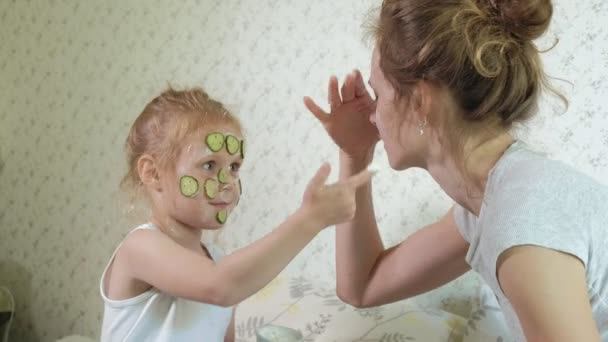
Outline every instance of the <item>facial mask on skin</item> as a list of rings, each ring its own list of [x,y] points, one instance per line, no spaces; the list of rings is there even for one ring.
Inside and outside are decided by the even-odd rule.
[[[223,184],[227,184],[231,181],[231,177],[229,172],[222,168],[218,173],[218,178],[219,182]]]
[[[227,135],[226,138],[226,148],[229,154],[232,155],[236,154],[240,149],[240,142],[237,138],[232,135]]]
[[[245,155],[245,150],[244,152],[245,145],[245,141],[244,139],[240,140],[236,137],[236,135],[230,132],[225,132],[224,134],[226,137],[226,141],[227,151],[232,155],[236,154],[240,152],[240,156],[244,159]],[[229,147],[229,143],[234,145],[233,147]],[[234,137],[235,141],[229,142],[229,140],[233,140]]]
[[[217,180],[213,179],[207,179],[204,184],[204,188],[205,194],[209,199],[214,199],[216,198],[219,191],[219,184]]]
[[[186,175],[180,178],[180,190],[183,195],[187,197],[192,197],[196,195],[198,193],[199,189],[199,185],[198,181],[194,177]]]
[[[219,199],[223,202],[229,203],[233,201],[236,197],[236,195],[234,191],[223,191],[219,193]]]
[[[228,132],[224,133],[215,132],[207,135],[205,139],[205,143],[211,152],[220,152],[225,146],[227,151],[230,155],[234,155],[240,152],[240,156],[244,159],[244,140],[240,140],[232,133]],[[218,197],[218,193],[221,201],[228,203],[233,202],[235,195],[233,191],[220,191],[220,184],[229,184],[235,181],[230,172],[225,169],[220,169],[217,176],[217,180],[214,178],[205,180],[204,187],[205,195],[212,200]],[[227,221],[228,216],[228,212],[225,208],[217,212],[216,219],[218,223],[223,224]],[[239,192],[242,193],[242,186],[239,178],[238,183]]]
[[[205,140],[205,141],[208,147],[214,152],[219,152],[224,146],[225,139],[223,134],[221,133],[212,133],[208,135],[207,136]]]
[[[227,210],[223,209],[224,210],[219,211],[216,216],[216,221],[217,219],[218,223],[223,224],[227,221],[228,214]]]
[[[244,158],[244,140],[239,140],[236,136],[231,133],[223,133],[216,132],[208,134],[205,141],[210,150],[214,152],[219,152],[225,145],[227,151],[230,155],[234,155],[240,152],[241,157]]]

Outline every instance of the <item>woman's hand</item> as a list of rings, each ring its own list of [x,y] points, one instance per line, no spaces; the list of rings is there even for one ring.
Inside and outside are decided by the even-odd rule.
[[[366,160],[370,163],[376,143],[380,140],[376,126],[369,120],[375,109],[375,102],[365,87],[361,73],[357,70],[347,75],[340,92],[338,88],[338,80],[332,76],[329,81],[328,90],[328,100],[330,107],[330,113],[325,112],[309,97],[304,97],[304,102],[309,111],[321,122],[332,139],[344,153],[354,160]]]

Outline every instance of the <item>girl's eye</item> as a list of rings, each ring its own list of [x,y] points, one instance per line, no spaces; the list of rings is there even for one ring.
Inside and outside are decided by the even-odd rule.
[[[231,163],[230,170],[233,172],[238,172],[240,168],[240,164],[238,163],[233,163],[232,165]]]
[[[211,171],[213,170],[215,166],[215,162],[213,161],[209,161],[205,163],[204,163],[202,167],[204,170]]]

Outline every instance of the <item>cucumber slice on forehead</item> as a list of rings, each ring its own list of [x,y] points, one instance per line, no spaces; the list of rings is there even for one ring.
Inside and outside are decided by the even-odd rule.
[[[227,135],[226,138],[226,148],[229,154],[233,155],[237,153],[239,151],[241,143],[240,142],[237,138],[232,135]]]
[[[196,195],[198,193],[199,189],[199,183],[194,177],[186,175],[180,178],[180,190],[183,195],[187,197],[192,197]]]
[[[225,139],[223,134],[221,133],[212,133],[206,136],[206,143],[210,150],[214,152],[218,152],[219,151],[223,148]]]
[[[229,183],[230,179],[230,174],[226,170],[222,168],[219,172],[218,175],[218,179],[220,183],[225,184]]]
[[[204,188],[205,194],[209,199],[214,199],[216,198],[219,191],[219,182],[214,179],[207,179],[204,184]]]
[[[217,213],[216,218],[218,222],[218,223],[223,224],[227,221],[228,214],[227,210],[222,210]]]

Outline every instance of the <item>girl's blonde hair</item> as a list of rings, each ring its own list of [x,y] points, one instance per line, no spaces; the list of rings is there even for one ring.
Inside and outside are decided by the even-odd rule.
[[[202,88],[198,87],[182,90],[177,90],[170,87],[148,103],[132,125],[125,143],[128,167],[128,171],[121,181],[121,187],[128,187],[140,190],[142,183],[137,170],[137,164],[140,157],[146,153],[156,158],[160,168],[165,169],[173,167],[183,146],[181,142],[188,135],[206,126],[221,124],[231,126],[236,129],[238,133],[242,133],[242,127],[240,121],[225,108],[223,104],[211,98]]]

